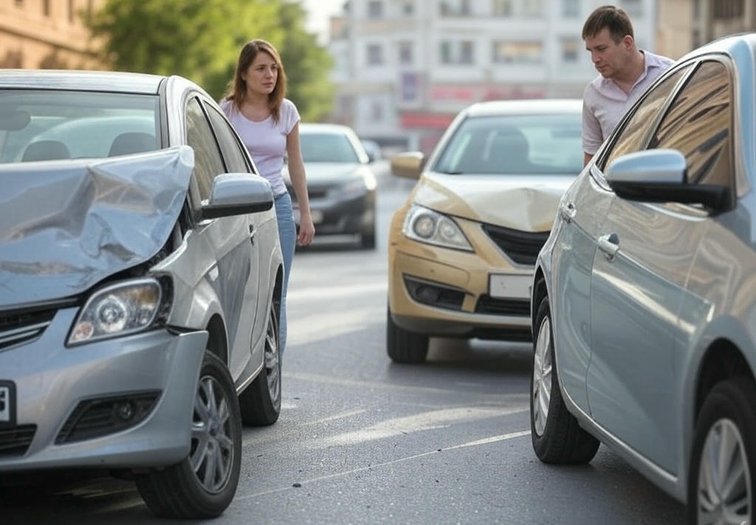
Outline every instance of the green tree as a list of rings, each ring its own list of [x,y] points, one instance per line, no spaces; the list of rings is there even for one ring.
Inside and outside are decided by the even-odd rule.
[[[304,120],[317,120],[327,114],[331,103],[328,76],[331,66],[330,56],[304,28],[305,13],[301,5],[290,0],[139,0],[108,0],[86,22],[95,37],[102,40],[103,60],[114,69],[159,74],[175,74],[187,77],[203,87],[216,99],[221,98],[232,76],[240,48],[250,38],[264,38],[274,44],[281,52],[289,80],[289,96],[297,105]]]

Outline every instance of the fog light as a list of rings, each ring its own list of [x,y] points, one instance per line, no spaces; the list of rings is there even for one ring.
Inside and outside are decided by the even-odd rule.
[[[119,402],[115,404],[115,412],[118,418],[125,422],[130,420],[134,415],[135,412],[133,404],[131,401],[125,401],[123,402]]]

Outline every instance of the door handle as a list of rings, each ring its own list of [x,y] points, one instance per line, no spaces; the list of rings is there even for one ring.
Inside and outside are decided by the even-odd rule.
[[[598,248],[604,253],[608,261],[613,261],[619,249],[619,237],[615,232],[610,234],[599,237],[598,242]]]
[[[249,227],[249,234],[251,244],[254,246],[255,243],[256,231],[253,225],[250,224]]]
[[[576,214],[576,209],[573,203],[571,202],[564,204],[560,205],[559,212],[561,218],[567,223],[571,223],[574,218]]]

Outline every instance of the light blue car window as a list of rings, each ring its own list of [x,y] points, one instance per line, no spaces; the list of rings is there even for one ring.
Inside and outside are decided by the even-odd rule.
[[[114,140],[121,134],[128,133],[151,139],[141,145],[141,150],[154,150],[160,148],[159,98],[153,95],[146,95],[38,90],[6,90],[0,96],[0,163],[71,158],[101,158],[109,156]]]
[[[225,171],[223,161],[212,131],[199,102],[193,98],[188,102],[186,110],[186,122],[187,144],[193,148],[195,161],[194,175],[198,185],[201,201],[209,200],[214,178]]]

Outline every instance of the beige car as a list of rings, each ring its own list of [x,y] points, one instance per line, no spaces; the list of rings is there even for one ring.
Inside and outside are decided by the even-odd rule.
[[[455,337],[530,341],[530,291],[534,262],[551,229],[560,198],[582,168],[581,125],[581,100],[544,100],[492,101],[475,104],[459,113],[427,160],[419,151],[400,154],[390,160],[393,175],[419,179],[404,205],[393,215],[389,236],[389,291],[387,325],[387,353],[394,362],[421,363],[427,358],[430,337]]]

